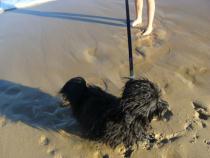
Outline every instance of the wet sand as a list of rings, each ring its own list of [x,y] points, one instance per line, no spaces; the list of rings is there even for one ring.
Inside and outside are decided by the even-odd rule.
[[[99,158],[107,154],[112,158],[122,157],[118,148],[114,151],[103,145],[85,140],[77,136],[74,132],[67,133],[60,129],[67,126],[75,126],[75,120],[68,115],[68,109],[59,108],[60,100],[56,97],[58,91],[68,79],[79,75],[84,77],[90,82],[103,87],[108,84],[108,91],[119,96],[125,81],[122,77],[128,77],[128,60],[125,22],[124,1],[109,0],[105,1],[100,0],[94,1],[86,0],[81,3],[76,0],[63,0],[48,3],[40,6],[10,11],[0,14],[0,111],[0,157],[5,158],[47,157],[60,158]],[[196,1],[197,0],[177,1],[170,0],[166,1],[160,0],[157,2],[157,10],[155,20],[155,29],[152,36],[139,39],[134,38],[139,29],[132,29],[133,34],[135,73],[137,77],[146,77],[158,84],[162,91],[164,97],[169,103],[174,115],[169,122],[154,121],[152,124],[155,134],[167,138],[173,135],[180,135],[179,139],[161,146],[154,146],[150,151],[141,147],[133,153],[133,158],[143,157],[148,158],[208,158],[210,154],[210,136],[209,132],[210,120],[208,116],[210,112],[210,26],[210,2],[206,0]],[[208,118],[199,117],[204,113]],[[132,18],[134,12],[132,7]]]

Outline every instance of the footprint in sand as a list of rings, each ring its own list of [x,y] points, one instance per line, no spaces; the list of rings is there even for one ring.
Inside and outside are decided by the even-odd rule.
[[[210,140],[209,139],[205,139],[204,138],[203,142],[207,147],[209,151],[210,149]]]
[[[189,132],[189,131],[193,131],[196,127],[196,125],[197,125],[195,120],[187,120],[184,125],[184,129]]]
[[[135,58],[139,58],[140,57],[144,59],[146,58],[147,50],[148,49],[144,46],[139,46],[141,47],[137,47],[136,46],[135,51],[137,53],[133,54],[137,56],[135,57],[134,55]]]
[[[156,141],[154,145],[158,148],[162,148],[164,145],[172,143],[178,139],[184,136],[185,135],[185,131],[182,130],[182,131],[177,132],[170,134],[164,136],[163,134],[155,134],[155,141]]]
[[[135,53],[133,55],[134,59],[139,61],[140,60],[145,60],[149,58],[154,54],[153,48],[152,44],[153,46],[153,42],[152,39],[142,39],[138,41],[137,41],[135,45]]]
[[[86,61],[91,63],[95,61],[96,60],[96,56],[97,48],[87,48],[84,52],[84,57]]]
[[[186,121],[186,123],[184,125],[184,129],[187,131],[192,131],[194,128],[193,121],[191,120],[190,120]]]
[[[194,115],[194,118],[190,120],[187,120],[185,123],[184,127],[185,131],[189,131],[187,132],[192,131],[198,128],[206,128],[207,127],[206,123],[199,119],[197,119]]]
[[[194,85],[199,84],[200,84],[200,82],[199,77],[207,72],[207,68],[205,67],[201,67],[193,66],[191,67],[180,67],[177,71],[177,75],[183,82],[188,84],[188,86],[192,88]]]
[[[209,114],[207,106],[205,106],[202,102],[198,101],[194,101],[192,104],[195,111],[195,116],[197,119],[204,120],[208,120],[210,118],[210,114]]]
[[[138,145],[141,145],[142,148],[147,150],[151,150],[153,148],[157,148],[159,149],[163,147],[168,144],[170,144],[174,142],[179,139],[185,135],[185,131],[183,130],[169,134],[166,135],[162,133],[154,133],[156,132],[149,134],[151,135],[148,135],[147,139],[142,142]]]
[[[163,29],[159,28],[159,29],[154,30],[152,34],[149,36],[141,36],[141,32],[137,32],[136,35],[136,44],[139,45],[149,47],[158,48],[162,46],[168,38],[168,36],[167,31],[166,31]]]
[[[196,132],[192,137],[192,140],[191,138],[190,143],[196,143],[199,138],[199,136]]]
[[[92,47],[94,48],[89,48],[85,49],[84,53],[83,51],[84,60],[90,63],[93,63],[97,61],[103,62],[101,61],[107,60],[108,56],[107,58],[107,54],[103,54],[102,52],[98,53],[98,51],[97,47]]]
[[[50,142],[49,137],[48,139],[45,135],[41,135],[39,139],[39,144],[44,146],[48,146],[46,153],[51,155],[55,157],[52,158],[64,158],[62,154],[58,153],[57,149],[53,146],[49,146]]]
[[[155,42],[153,46],[155,47],[159,47],[164,44],[164,42],[168,39],[168,35],[166,31],[163,29],[158,29],[154,32],[154,36],[156,37],[154,37],[156,42]]]
[[[137,39],[136,37],[135,44],[135,48],[134,59],[136,58],[138,60],[146,59],[149,55],[149,51],[147,51],[153,47],[154,39],[154,37],[153,36],[149,36],[141,37],[141,35],[139,35],[139,31],[136,35]]]
[[[48,145],[49,143],[49,139],[44,135],[42,135],[39,139],[39,144],[42,145]]]
[[[163,53],[167,53],[169,49],[169,53],[170,51],[170,50],[166,41],[167,41],[168,37],[167,32],[163,29],[156,29],[151,36],[146,36],[141,38],[137,38],[137,40],[135,42],[135,48],[134,59],[136,58],[138,60],[144,60],[148,59],[152,56],[160,52]]]
[[[207,126],[206,122],[204,122],[210,118],[210,114],[208,113],[208,109],[206,105],[205,105],[200,101],[193,101],[192,104],[192,106],[195,112],[194,111],[194,115],[192,119],[186,121],[184,127],[185,131],[188,132],[193,132],[191,131],[196,130],[200,128],[206,128]],[[199,137],[197,133],[195,134],[194,135],[190,141],[190,143],[195,143],[196,141]]]
[[[203,142],[208,145],[210,146],[210,140],[204,140]]]
[[[47,154],[50,155],[54,156],[52,157],[55,158],[64,158],[64,156],[58,152],[58,150],[53,146],[49,146],[47,150]]]
[[[164,80],[163,81],[163,86],[161,90],[161,91],[163,94],[163,95],[167,94],[171,94],[173,90],[172,86],[171,85],[168,81]]]
[[[47,153],[47,154],[51,155],[55,155],[56,153],[56,148],[51,146],[49,148],[48,146]]]

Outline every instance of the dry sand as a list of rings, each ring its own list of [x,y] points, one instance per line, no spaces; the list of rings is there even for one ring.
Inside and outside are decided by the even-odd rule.
[[[121,157],[119,149],[113,151],[103,145],[85,140],[77,136],[78,127],[74,120],[69,114],[69,109],[59,107],[60,102],[56,95],[60,88],[69,78],[80,75],[84,77],[90,82],[101,86],[108,85],[108,91],[118,96],[124,83],[123,77],[128,76],[127,46],[125,22],[124,1],[115,0],[85,0],[81,2],[77,0],[59,0],[36,7],[11,11],[0,14],[0,80],[0,117],[0,158],[100,158],[107,154],[112,158]],[[141,147],[133,153],[133,158],[208,158],[210,154],[210,120],[208,116],[210,111],[210,36],[210,1],[206,0],[176,0],[158,0],[154,32],[152,36],[140,39],[133,38],[134,44],[135,72],[137,77],[144,76],[158,84],[162,91],[164,97],[169,103],[174,114],[170,122],[153,121],[152,125],[157,136],[167,137],[180,136],[177,140],[162,146],[156,146],[149,151]],[[71,127],[68,134],[61,129]],[[137,28],[132,30],[134,35],[138,32]]]

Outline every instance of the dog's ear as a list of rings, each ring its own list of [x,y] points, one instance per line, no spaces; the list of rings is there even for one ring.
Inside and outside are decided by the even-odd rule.
[[[86,81],[81,77],[77,77],[70,79],[63,87],[60,91],[59,93],[63,95],[62,96],[66,99],[71,103],[76,104],[80,99],[83,95],[87,88],[86,83]]]

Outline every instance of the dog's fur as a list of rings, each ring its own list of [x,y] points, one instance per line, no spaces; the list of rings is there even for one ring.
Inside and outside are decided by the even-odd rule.
[[[149,126],[149,124],[154,116],[161,118],[169,111],[167,102],[163,101],[160,97],[160,92],[158,88],[153,83],[146,79],[129,79],[125,85],[122,97],[118,98],[104,91],[100,88],[96,86],[87,85],[85,80],[79,76],[68,81],[61,90],[60,92],[63,96],[65,100],[69,101],[74,115],[83,129],[86,137],[94,140],[101,141],[109,145],[114,148],[120,144],[124,144],[126,148],[130,148],[130,147],[138,142],[147,138],[147,129]]]

